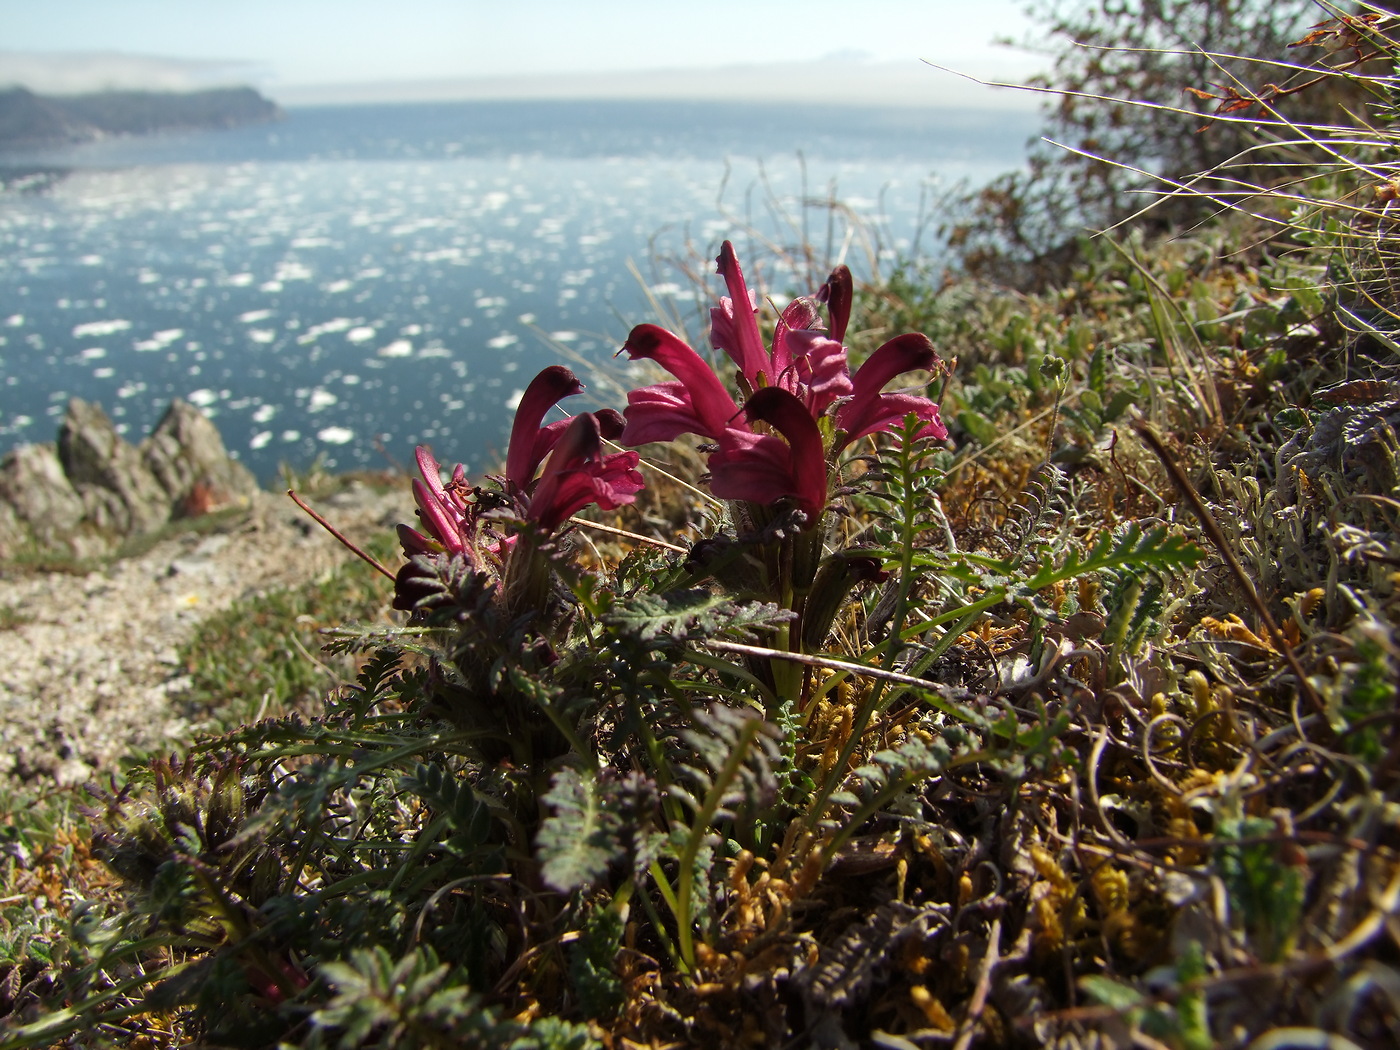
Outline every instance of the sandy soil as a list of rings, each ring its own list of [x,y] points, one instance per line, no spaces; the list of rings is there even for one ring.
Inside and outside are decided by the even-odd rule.
[[[177,652],[202,619],[246,597],[317,578],[353,556],[282,494],[260,493],[249,513],[220,533],[175,535],[142,554],[85,575],[0,571],[0,787],[18,780],[33,789],[47,782],[80,783],[100,776],[133,748],[158,748],[180,740],[192,730],[180,713],[179,696],[188,681],[178,664]],[[312,504],[357,544],[413,516],[408,491],[383,494],[354,483],[340,493]]]

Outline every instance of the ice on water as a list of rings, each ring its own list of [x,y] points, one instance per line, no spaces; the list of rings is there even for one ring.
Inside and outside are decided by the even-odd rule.
[[[557,360],[559,346],[605,370],[632,323],[654,320],[653,301],[692,293],[674,270],[649,263],[654,246],[681,258],[689,240],[706,253],[741,230],[743,216],[715,214],[721,184],[757,184],[757,160],[649,147],[633,156],[591,155],[569,144],[565,128],[551,148],[499,156],[486,149],[444,149],[433,160],[354,159],[354,154],[285,160],[246,158],[77,169],[43,196],[0,194],[0,372],[0,451],[20,441],[53,440],[52,422],[73,395],[98,402],[133,435],[149,429],[172,396],[184,397],[216,417],[228,446],[267,481],[283,460],[303,466],[320,454],[333,469],[385,465],[378,443],[401,462],[414,443],[431,438],[440,457],[481,460],[505,445],[511,411],[532,372]],[[884,208],[896,245],[909,243],[930,161],[880,165],[843,159],[825,164],[809,154],[805,178],[814,187],[835,179],[871,217]],[[767,157],[763,175],[781,196],[804,193],[802,169],[791,152]],[[898,180],[908,193],[882,192]]]

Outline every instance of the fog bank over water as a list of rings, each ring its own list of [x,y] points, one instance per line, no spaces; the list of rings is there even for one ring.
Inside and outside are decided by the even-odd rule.
[[[1032,111],[1041,101],[1034,93],[986,87],[967,77],[919,61],[871,63],[850,58],[819,62],[744,65],[699,69],[663,69],[640,72],[594,73],[389,81],[272,87],[270,91],[282,105],[318,105],[358,103],[534,99],[602,99],[753,102]],[[1032,72],[1032,65],[1009,51],[1003,60],[980,62],[974,73],[979,79],[1018,83]]]

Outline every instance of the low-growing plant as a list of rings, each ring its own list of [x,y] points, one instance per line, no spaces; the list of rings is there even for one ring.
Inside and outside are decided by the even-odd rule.
[[[522,397],[503,475],[472,486],[459,466],[445,482],[431,453],[419,449],[418,528],[403,526],[394,604],[409,614],[407,626],[339,631],[330,651],[366,654],[356,683],[335,693],[322,714],[265,720],[195,747],[186,760],[150,762],[102,806],[96,849],[136,892],[130,912],[108,916],[104,950],[66,974],[75,1009],[20,1030],[15,1046],[162,1008],[208,1040],[256,1045],[301,1034],[303,1044],[595,1045],[603,1029],[681,1039],[725,1030],[760,1001],[769,1005],[747,1022],[762,1040],[790,1039],[811,1022],[778,1005],[788,980],[821,1012],[843,1001],[812,952],[829,937],[821,902],[868,897],[858,872],[870,852],[908,870],[913,843],[929,840],[942,786],[970,777],[1013,783],[1071,765],[1068,713],[970,693],[948,661],[990,609],[1051,626],[1082,610],[1056,594],[1075,582],[1166,581],[1200,556],[1169,529],[1126,526],[1079,537],[1042,532],[1040,518],[1064,479],[1048,466],[1012,542],[997,556],[952,548],[936,494],[952,462],[938,405],[922,388],[947,381],[931,344],[920,334],[888,339],[854,369],[843,346],[854,292],[842,266],[814,297],[791,301],[765,341],[738,260],[727,243],[718,260],[729,294],[712,313],[712,340],[738,367],[738,397],[680,337],[650,324],[635,328],[623,349],[677,377],[631,391],[625,417],[604,410],[545,424],[549,409],[582,387],[567,368],[546,368]],[[587,569],[576,557],[574,515],[589,503],[617,512],[644,487],[638,453],[604,447],[674,441],[688,433],[701,437],[718,515],[689,548],[637,535],[627,556]],[[285,664],[257,638],[289,633],[294,609],[261,605],[269,623],[240,608],[206,627],[198,654],[202,687],[253,679]],[[1126,660],[1149,628],[1136,596],[1119,616],[1142,626],[1119,630]],[[914,889],[907,905],[932,923],[949,898]],[[926,379],[904,392],[883,387],[911,371]],[[157,943],[184,961],[149,967]],[[208,644],[221,629],[242,637],[237,646]],[[266,672],[238,653],[267,653]],[[554,1016],[553,1027],[507,1019]]]
[[[72,883],[50,912],[0,911],[0,985],[14,1004],[2,1049],[71,1040],[262,1046],[1051,1046],[1388,1045],[1400,1037],[1390,920],[1400,883],[1397,831],[1397,415],[1388,330],[1356,306],[1358,295],[1392,309],[1371,269],[1358,283],[1358,232],[1343,203],[1302,201],[1287,244],[1231,257],[1232,219],[1177,241],[1087,241],[1069,280],[1042,293],[995,296],[972,284],[927,287],[914,268],[858,294],[843,268],[764,324],[729,244],[717,260],[728,294],[710,316],[718,367],[669,330],[642,324],[622,349],[665,370],[630,393],[625,416],[607,410],[545,421],[581,384],[567,368],[547,368],[524,391],[502,474],[473,482],[420,448],[416,525],[402,525],[393,597],[407,622],[335,629],[328,653],[357,660],[355,678],[323,703],[198,741],[184,759],[146,762],[91,809],[92,848],[123,881],[124,899]],[[7,876],[29,887],[81,866],[79,835],[66,870],[9,855]],[[704,460],[703,478],[660,469]]]

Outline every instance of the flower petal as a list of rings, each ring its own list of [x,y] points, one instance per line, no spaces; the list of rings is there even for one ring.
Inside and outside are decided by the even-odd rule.
[[[946,439],[947,432],[941,421],[937,404],[926,397],[908,394],[884,394],[880,391],[892,378],[909,371],[934,369],[939,358],[927,337],[916,333],[909,333],[888,341],[875,351],[852,377],[853,393],[850,399],[837,410],[836,425],[845,435],[840,447],[869,434],[894,428],[911,412],[928,423],[921,434]]]
[[[540,427],[545,414],[563,398],[581,392],[585,387],[569,368],[556,365],[544,369],[527,386],[517,409],[511,432],[506,465],[506,479],[522,492],[529,486],[540,463],[563,433],[563,427],[553,424],[545,428]]]
[[[628,396],[627,427],[621,438],[622,443],[632,445],[661,440],[670,440],[684,432],[715,438],[727,428],[740,409],[708,364],[690,347],[675,335],[655,325],[645,324],[634,327],[623,347],[630,357],[652,360],[678,379],[678,383],[667,382],[631,391]]]
[[[796,359],[805,355],[812,338],[824,329],[814,301],[807,297],[797,297],[784,309],[774,332],[771,358],[773,374],[769,376],[769,385],[781,386],[796,393],[797,380],[791,369]]]
[[[440,475],[440,465],[428,447],[420,445],[415,447],[415,458],[422,478],[428,489],[438,498],[445,498],[445,492]]]
[[[789,332],[785,338],[794,358],[792,372],[797,380],[797,393],[805,402],[809,411],[814,417],[822,415],[833,402],[852,393],[852,382],[849,374],[845,347],[819,330]],[[785,382],[781,384],[786,390],[793,387]]]
[[[734,498],[769,504],[782,497],[794,498],[814,526],[826,505],[828,474],[821,433],[815,419],[793,394],[776,386],[758,390],[747,400],[744,411],[749,420],[766,422],[780,432],[785,442],[769,435],[759,437],[732,430],[721,439],[721,450],[708,461],[712,471],[711,492],[723,498]]]
[[[634,494],[644,486],[644,481],[635,468],[639,460],[637,452],[625,452],[603,457],[598,421],[590,412],[575,417],[556,445],[529,502],[527,517],[552,532],[581,508],[595,502],[606,510],[634,500]]]
[[[412,481],[412,491],[422,520],[430,535],[449,551],[461,552],[465,546],[461,533],[459,517],[452,510],[446,499],[433,491],[429,485],[418,479]]]
[[[930,371],[936,367],[939,358],[932,344],[926,336],[918,333],[906,333],[888,341],[878,348],[857,370],[853,377],[854,397],[859,398],[876,394],[895,376],[914,370]]]
[[[756,317],[756,301],[746,284],[731,242],[725,241],[717,258],[717,272],[725,279],[729,297],[721,297],[719,307],[711,310],[712,325],[711,340],[713,346],[726,352],[739,367],[741,373],[753,389],[761,385],[758,376],[775,371],[764,347]],[[767,374],[768,382],[774,381],[774,375]]]

